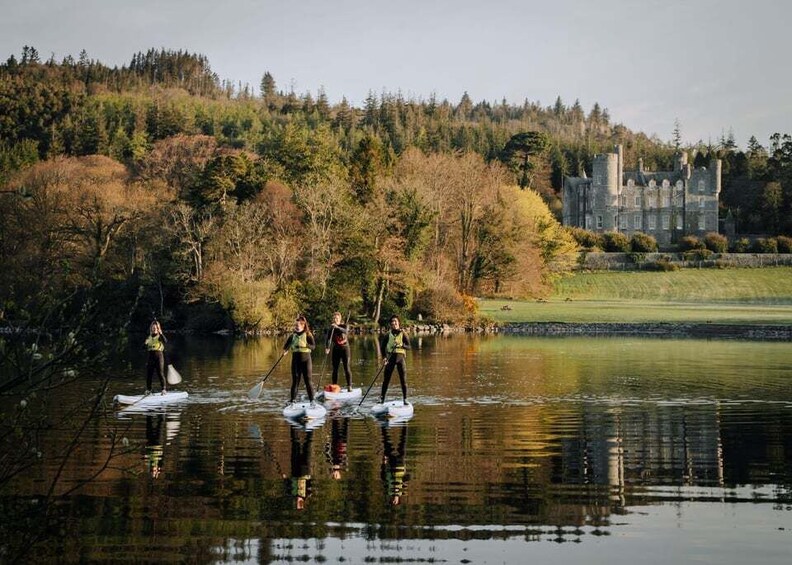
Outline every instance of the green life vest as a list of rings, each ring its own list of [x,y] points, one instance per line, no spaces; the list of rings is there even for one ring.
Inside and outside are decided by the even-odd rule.
[[[164,351],[164,344],[159,338],[159,336],[150,336],[145,340],[145,344],[149,352],[150,351]]]
[[[404,335],[401,330],[395,337],[392,332],[393,331],[388,331],[388,340],[386,348],[386,351],[389,355],[390,353],[401,354],[406,354],[406,350],[404,346]]]
[[[303,353],[309,353],[312,351],[308,346],[307,336],[307,332],[303,332],[301,333],[294,333],[291,340],[290,345],[290,351],[294,353],[296,352]]]

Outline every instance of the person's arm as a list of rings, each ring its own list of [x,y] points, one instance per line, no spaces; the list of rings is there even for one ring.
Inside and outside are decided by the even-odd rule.
[[[283,347],[284,354],[286,352],[287,352],[290,346],[293,336],[293,334],[290,334],[285,343]]]
[[[315,339],[313,334],[309,333],[308,333],[306,337],[307,346],[312,352],[315,348]]]
[[[341,334],[344,338],[346,338],[348,333],[348,327],[345,325],[337,325],[336,327],[336,331]]]
[[[402,331],[402,340],[403,348],[407,350],[411,349],[409,338],[406,332]]]

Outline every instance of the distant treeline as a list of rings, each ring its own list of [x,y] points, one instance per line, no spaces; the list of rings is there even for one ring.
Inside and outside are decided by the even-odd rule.
[[[258,90],[219,79],[203,55],[154,49],[134,55],[128,65],[111,68],[82,54],[77,58],[42,61],[34,47],[0,65],[0,182],[21,198],[0,198],[5,213],[2,228],[4,282],[15,301],[38,291],[54,295],[85,286],[130,285],[141,290],[143,308],[178,316],[187,303],[202,311],[227,313],[239,327],[250,329],[280,324],[299,309],[323,317],[323,309],[346,305],[373,321],[393,312],[458,320],[475,315],[474,294],[542,295],[553,275],[567,268],[566,256],[576,245],[553,217],[560,209],[558,195],[564,176],[589,173],[593,155],[623,144],[629,169],[641,156],[647,169],[670,169],[681,139],[666,143],[612,123],[606,109],[596,103],[587,113],[578,102],[568,105],[558,98],[554,105],[473,102],[466,93],[458,102],[407,99],[397,93],[370,94],[359,109],[345,101],[331,105],[325,92],[299,94],[280,90],[273,76],[265,72]],[[744,230],[776,232],[788,229],[792,143],[788,136],[776,136],[767,150],[754,141],[747,152],[738,151],[730,136],[715,146],[692,146],[694,164],[707,163],[714,154],[724,159],[724,214],[729,207]],[[218,326],[214,314],[196,326]]]

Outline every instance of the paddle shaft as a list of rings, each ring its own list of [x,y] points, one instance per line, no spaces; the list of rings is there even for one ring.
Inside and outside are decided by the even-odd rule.
[[[360,407],[376,381],[381,373],[387,365],[391,358],[393,354],[392,351],[388,356],[385,363],[382,364],[368,388],[366,392],[358,405]]]

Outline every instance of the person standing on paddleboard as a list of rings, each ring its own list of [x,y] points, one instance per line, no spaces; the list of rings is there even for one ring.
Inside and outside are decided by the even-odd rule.
[[[333,322],[326,334],[325,355],[329,354],[332,349],[332,384],[337,386],[339,364],[343,363],[343,367],[347,386],[347,390],[351,392],[351,372],[349,366],[350,365],[351,353],[347,337],[348,331],[348,326],[342,322],[342,316],[340,312],[333,313]]]
[[[391,376],[395,367],[398,370],[401,386],[404,405],[407,404],[406,365],[406,351],[411,348],[408,336],[400,327],[400,319],[395,315],[390,318],[389,324],[391,329],[385,335],[380,337],[380,350],[384,355],[386,364],[381,392],[380,403],[384,403],[388,389]]]
[[[155,320],[151,323],[149,335],[144,342],[148,352],[147,363],[147,381],[145,395],[151,394],[153,375],[155,371],[158,376],[161,388],[162,394],[166,394],[167,392],[165,377],[165,366],[164,351],[167,340],[162,332],[159,322]]]
[[[283,356],[292,351],[291,373],[292,379],[289,404],[294,404],[300,379],[304,380],[309,400],[313,406],[314,400],[314,395],[311,383],[312,375],[312,364],[311,353],[315,347],[315,340],[307,320],[304,316],[300,314],[295,321],[295,329],[284,346]]]

